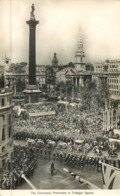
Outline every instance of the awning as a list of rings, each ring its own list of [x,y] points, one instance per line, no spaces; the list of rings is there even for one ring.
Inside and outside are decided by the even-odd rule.
[[[58,101],[58,103],[68,105],[69,103],[70,102],[64,101]]]
[[[39,112],[33,113],[29,113],[30,117],[44,116],[51,115],[55,115],[56,114],[55,111],[50,111],[46,112]]]

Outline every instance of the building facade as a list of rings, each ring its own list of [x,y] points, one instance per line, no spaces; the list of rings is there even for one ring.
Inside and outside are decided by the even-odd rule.
[[[109,61],[101,63],[96,63],[95,66],[94,70],[95,70],[92,76],[92,78],[94,81],[95,79],[98,86],[99,86],[101,82],[102,81],[107,83],[107,87],[109,90],[110,95],[112,99],[120,99],[120,62],[118,61]]]
[[[95,64],[94,72],[92,75],[92,80],[96,80],[96,83],[98,87],[101,86],[106,86],[106,87],[108,90],[109,91],[110,99],[105,101],[105,107],[103,113],[103,131],[108,131],[112,129],[116,129],[120,130],[120,102],[119,104],[120,98],[120,61],[111,61],[107,60],[106,62],[98,63]],[[115,105],[111,103],[117,101],[118,101],[118,102],[115,108],[114,106]]]
[[[36,65],[36,82],[39,88],[44,88],[45,86],[49,88],[49,86],[52,86],[50,85],[54,86],[56,82],[56,73],[57,73],[59,69],[57,55],[55,52],[52,60],[51,65]]]
[[[46,74],[47,66],[41,65],[36,65],[36,83],[39,88],[42,88],[46,83]]]
[[[6,89],[5,85],[0,88],[0,168],[2,168],[5,164],[7,161],[11,161],[12,160],[13,152],[13,119],[12,110],[13,112],[12,95],[13,97],[12,89],[8,87]]]
[[[119,102],[115,108],[111,102],[111,100],[107,101],[105,103],[105,108],[103,112],[103,131],[106,131],[104,132],[115,129],[119,130],[119,134],[120,132],[120,104]]]

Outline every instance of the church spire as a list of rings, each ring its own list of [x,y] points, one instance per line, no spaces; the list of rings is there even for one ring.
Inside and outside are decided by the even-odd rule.
[[[79,33],[79,37],[78,41],[76,55],[75,53],[76,60],[80,60],[76,63],[83,63],[83,59],[85,56],[83,49],[83,45],[82,38],[81,28],[80,27]]]
[[[75,63],[75,67],[78,69],[76,70],[80,69],[78,70],[83,71],[84,58],[85,56],[83,49],[83,45],[82,36],[81,28],[80,26],[79,33],[79,37],[77,45],[77,49],[75,55],[76,60]]]

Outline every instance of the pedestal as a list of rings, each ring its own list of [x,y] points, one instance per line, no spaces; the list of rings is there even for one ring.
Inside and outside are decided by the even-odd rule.
[[[38,89],[37,90],[37,86],[35,85],[28,85],[24,91],[23,91],[25,98],[25,103],[37,103],[41,101],[42,96],[42,92]]]

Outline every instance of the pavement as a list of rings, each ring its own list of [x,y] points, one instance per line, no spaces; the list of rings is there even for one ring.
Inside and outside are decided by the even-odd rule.
[[[79,181],[75,180],[73,176],[72,176],[68,173],[64,172],[63,168],[70,170],[78,175],[82,178],[87,180],[99,187],[102,188],[102,175],[96,171],[95,172],[94,168],[90,169],[85,168],[83,169],[77,169],[70,167],[66,166],[64,162],[56,160],[54,160],[55,170],[54,174],[55,175],[51,176],[50,168],[52,160],[48,159],[43,159],[39,158],[38,161],[38,163],[36,168],[34,171],[33,175],[29,177],[30,182],[37,188],[35,189],[88,189],[88,187],[86,184],[78,182]],[[25,182],[23,183],[16,188],[18,189],[31,189],[29,185]]]

